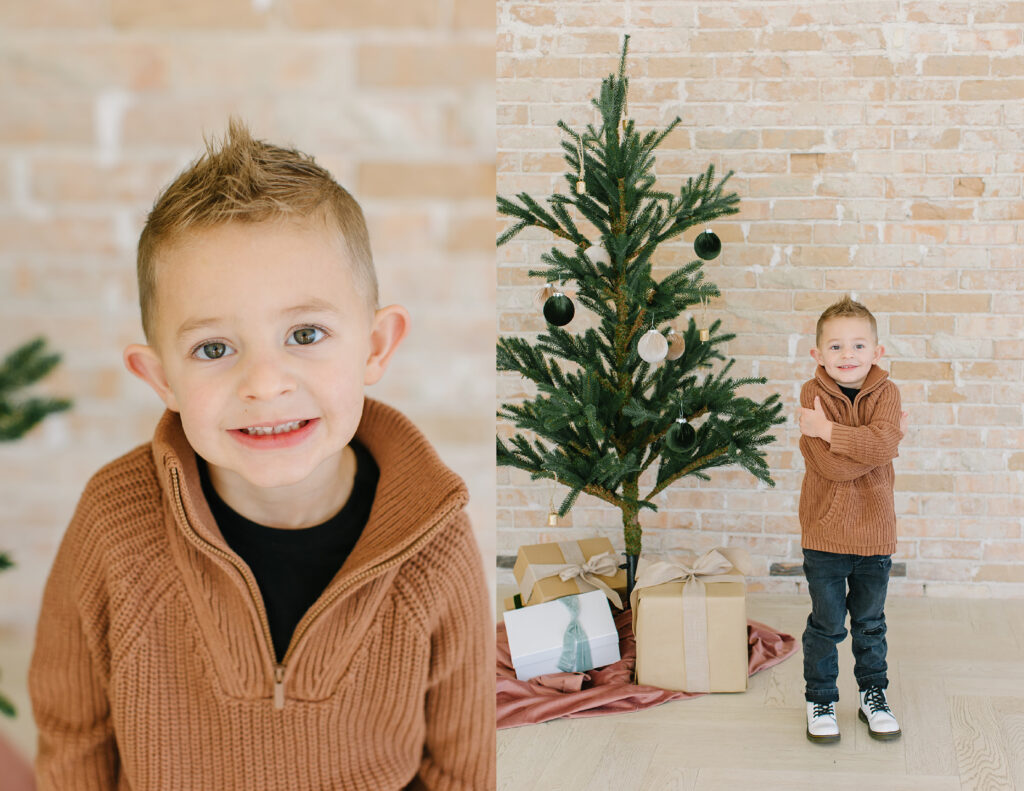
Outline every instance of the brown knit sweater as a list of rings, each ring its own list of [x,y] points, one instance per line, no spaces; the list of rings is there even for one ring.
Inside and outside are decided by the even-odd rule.
[[[46,587],[28,682],[40,735],[37,771],[40,791],[295,791],[421,789],[477,790],[495,787],[493,633],[480,556],[463,509],[468,493],[458,476],[442,464],[425,438],[398,412],[368,399],[357,436],[378,462],[380,477],[370,518],[346,563],[298,625],[282,664],[276,665],[264,606],[250,570],[222,539],[202,494],[195,459],[176,413],[166,412],[151,441],[104,467],[89,482],[61,545]]]
[[[898,388],[888,378],[887,372],[873,365],[853,405],[819,364],[814,378],[802,385],[800,405],[813,410],[815,396],[820,396],[823,410],[833,424],[831,444],[818,437],[801,436],[799,443],[806,469],[800,496],[799,513],[804,549],[859,555],[889,555],[896,551],[897,539],[893,492],[894,474],[892,459],[898,456],[897,447],[902,435],[900,431],[901,403]]]

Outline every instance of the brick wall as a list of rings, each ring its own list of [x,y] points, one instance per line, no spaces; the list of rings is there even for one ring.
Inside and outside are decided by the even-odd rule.
[[[661,148],[656,167],[660,182],[671,190],[712,161],[720,172],[735,170],[730,186],[742,196],[740,215],[714,223],[725,251],[704,269],[724,294],[708,313],[738,335],[725,352],[737,359],[734,375],[765,375],[769,385],[746,390],[751,397],[780,392],[792,416],[801,383],[814,373],[809,351],[818,314],[846,291],[874,309],[888,366],[912,418],[895,467],[900,560],[907,575],[892,582],[898,594],[1024,596],[1024,221],[1021,172],[1024,167],[1024,2],[558,2],[498,4],[498,190],[505,196],[524,189],[539,199],[564,186],[556,120],[577,126],[597,121],[590,103],[603,77],[615,69],[623,31],[632,33],[630,115],[643,127],[664,126],[678,114],[683,124]],[[756,560],[755,590],[796,591],[803,578],[770,576],[770,566],[799,559],[798,497],[803,465],[797,446],[799,431],[790,417],[767,454],[777,488],[765,489],[744,471],[713,471],[711,483],[679,483],[659,497],[659,513],[644,512],[645,550],[664,551],[729,543],[749,547]],[[549,487],[503,467],[498,473],[498,555],[513,556],[519,544],[604,533],[622,548],[620,513],[585,495],[559,528],[546,527]],[[545,234],[528,232],[498,252],[499,333],[531,335],[543,329],[543,319],[530,301],[538,285],[525,274],[551,244]],[[694,229],[662,256],[662,275],[692,256]],[[499,376],[499,398],[512,398],[523,391],[520,380]]]
[[[202,133],[221,135],[231,111],[250,121],[255,136],[293,145],[316,156],[361,201],[368,217],[384,302],[402,302],[413,314],[413,328],[382,383],[368,392],[411,414],[471,486],[473,518],[486,558],[494,552],[493,377],[494,10],[485,0],[394,0],[371,3],[283,0],[158,2],[154,0],[50,0],[0,5],[0,353],[42,332],[65,359],[42,390],[74,397],[74,410],[52,418],[19,443],[0,445],[0,547],[11,551],[18,568],[0,575],[0,623],[34,624],[40,594],[56,547],[85,482],[99,466],[149,438],[163,406],[149,388],[124,370],[120,356],[125,344],[142,340],[134,273],[134,247],[146,213],[159,190],[202,149]]]

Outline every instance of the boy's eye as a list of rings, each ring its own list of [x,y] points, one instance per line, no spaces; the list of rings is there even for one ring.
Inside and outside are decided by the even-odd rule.
[[[192,353],[200,359],[209,360],[215,360],[227,355],[229,346],[222,342],[210,342],[201,345]]]
[[[839,346],[835,344],[834,344],[829,348],[832,350],[838,350]]]
[[[290,337],[295,339],[297,345],[308,345],[320,340],[316,333],[324,334],[324,331],[318,327],[310,326],[298,329],[293,332]]]

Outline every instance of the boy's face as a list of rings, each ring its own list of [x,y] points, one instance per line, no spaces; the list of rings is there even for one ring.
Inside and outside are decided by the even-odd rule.
[[[819,346],[811,350],[811,355],[838,384],[854,389],[861,388],[872,365],[878,362],[884,352],[884,347],[878,344],[867,318],[846,316],[831,318],[823,324]]]
[[[317,481],[327,487],[359,423],[363,406],[363,386],[377,382],[408,327],[408,314],[399,305],[373,311],[356,289],[343,240],[321,228],[286,220],[251,223],[232,223],[198,231],[158,254],[154,346],[131,345],[125,351],[126,366],[153,387],[169,409],[179,412],[188,443],[219,475],[241,489],[296,486],[295,492],[308,491]],[[263,437],[245,429],[284,426],[285,432]]]

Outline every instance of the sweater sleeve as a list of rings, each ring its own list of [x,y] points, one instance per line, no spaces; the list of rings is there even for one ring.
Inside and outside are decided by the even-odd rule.
[[[106,596],[100,572],[94,567],[87,571],[86,558],[96,547],[88,547],[85,538],[90,513],[88,487],[61,543],[46,584],[29,671],[29,691],[38,732],[36,776],[39,791],[113,791],[117,788],[118,758],[106,689],[108,661],[105,656]]]
[[[828,442],[820,438],[800,435],[799,446],[806,464],[822,477],[828,480],[841,482],[854,480],[866,474],[877,465],[854,460],[835,453]],[[800,398],[801,406],[810,409],[814,408],[814,396],[818,394],[813,380],[803,385]],[[833,420],[833,443],[837,430],[842,426]]]
[[[439,583],[444,588],[436,599],[441,608],[433,623],[430,683],[426,697],[426,741],[419,773],[409,788],[418,791],[485,791],[495,788],[495,750],[494,637],[481,559],[467,516],[462,512],[456,520],[454,543],[446,552],[449,562]]]
[[[876,401],[869,423],[855,427],[835,424],[832,431],[831,446],[832,452],[859,463],[877,466],[887,463],[898,456],[898,445],[902,437],[900,430],[901,403],[898,387],[888,382],[883,385],[883,390]]]

